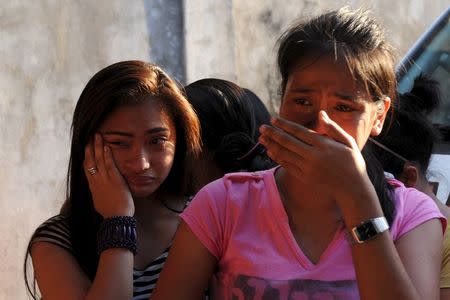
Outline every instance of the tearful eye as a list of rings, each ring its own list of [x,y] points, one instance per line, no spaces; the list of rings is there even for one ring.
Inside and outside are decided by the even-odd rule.
[[[336,110],[343,112],[350,112],[356,110],[351,107],[346,105],[337,105],[336,108]]]
[[[306,100],[307,99],[297,98],[299,99],[294,99],[294,102],[297,104],[305,106],[310,106],[312,105],[310,101]]]
[[[163,145],[169,140],[165,137],[160,137],[156,138],[153,138],[151,141],[152,144],[159,145]]]

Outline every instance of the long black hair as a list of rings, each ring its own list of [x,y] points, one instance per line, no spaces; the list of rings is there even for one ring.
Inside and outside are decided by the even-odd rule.
[[[92,281],[95,276],[99,259],[96,249],[96,234],[102,219],[101,215],[95,211],[91,194],[83,167],[83,162],[85,158],[85,148],[105,119],[118,108],[125,105],[132,105],[145,101],[156,101],[168,114],[175,124],[177,139],[174,161],[171,171],[159,190],[168,191],[176,195],[184,195],[187,181],[185,162],[200,153],[200,124],[194,111],[175,82],[158,66],[140,61],[123,61],[111,65],[101,70],[91,78],[82,92],[75,107],[71,129],[71,150],[67,176],[66,193],[66,200],[61,210],[61,214],[67,218],[70,232],[70,240],[73,250],[73,254],[80,267]],[[24,266],[25,281],[29,292],[35,298],[35,282],[30,286],[27,274],[27,263],[31,248],[31,242],[28,246]]]

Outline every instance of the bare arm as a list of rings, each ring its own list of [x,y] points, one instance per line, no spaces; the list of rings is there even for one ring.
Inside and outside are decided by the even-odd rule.
[[[439,299],[439,282],[441,265],[442,243],[442,226],[440,220],[436,219],[432,219],[422,224],[409,232],[399,239],[395,244],[400,257],[406,270],[421,298],[422,299]]]
[[[395,247],[387,231],[377,238],[362,244],[353,246],[352,251],[361,299],[439,299],[439,280],[441,249],[441,225],[439,220],[433,219],[417,227],[398,240]]]
[[[210,279],[217,264],[217,260],[198,239],[192,232],[186,224],[182,221],[176,233],[174,243],[170,250],[169,256],[158,281],[155,289],[150,299],[155,300],[202,299]]]
[[[450,288],[441,288],[440,291],[440,299],[443,300],[450,300]]]
[[[43,298],[47,300],[56,299],[131,299],[133,292],[133,267],[134,259],[133,254],[130,250],[118,248],[105,249],[101,254],[95,278],[91,284],[87,276],[82,270],[74,257],[67,251],[55,245],[45,242],[36,242],[30,249],[37,281]],[[130,192],[116,166],[109,147],[105,147],[101,136],[97,133],[94,141],[86,146],[84,166],[85,172],[93,198],[95,209],[105,218],[113,216],[132,216],[134,212],[134,205]],[[96,170],[91,173],[89,169]]]
[[[279,128],[263,127],[260,141],[268,150],[270,156],[292,174],[307,185],[318,186],[318,178],[327,183],[327,191],[335,201],[349,230],[353,227],[371,218],[384,216],[375,190],[367,174],[364,160],[354,139],[323,113],[319,119],[319,134],[295,123],[276,118],[272,123]],[[375,239],[352,247],[352,252],[361,299],[438,299],[438,279],[442,241],[442,233],[440,221],[436,219],[424,223],[407,234],[398,242],[396,247],[386,231]]]
[[[99,263],[95,280],[91,283],[89,279],[81,269],[73,256],[61,247],[45,242],[36,242],[31,249],[31,253],[36,279],[43,298],[47,300],[58,299],[131,299],[132,295],[132,281],[133,255],[130,251],[123,249],[109,249],[102,252]]]

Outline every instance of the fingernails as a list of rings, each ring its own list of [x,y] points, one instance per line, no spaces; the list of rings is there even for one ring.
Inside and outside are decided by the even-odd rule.
[[[261,125],[259,128],[259,132],[262,134],[266,132],[267,130],[267,125]]]
[[[258,142],[262,144],[264,143],[264,139],[261,135],[258,139]]]
[[[323,120],[327,122],[331,121],[330,120],[329,116],[327,114],[324,110],[322,110],[320,111],[320,115],[321,115]]]

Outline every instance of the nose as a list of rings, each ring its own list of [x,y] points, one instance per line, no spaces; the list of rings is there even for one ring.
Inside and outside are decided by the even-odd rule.
[[[320,114],[321,110],[326,112],[328,116],[330,116],[330,112],[325,108],[321,107],[321,108],[311,113],[304,124],[304,126],[322,135],[327,135],[327,129],[324,125],[323,121],[320,121]]]
[[[128,161],[128,165],[130,169],[137,173],[150,169],[150,165],[151,159],[150,153],[144,149],[139,149],[139,151],[135,151],[129,158]]]
[[[148,156],[142,156],[140,160],[139,167],[140,170],[142,171],[146,170],[150,168],[150,160]]]

